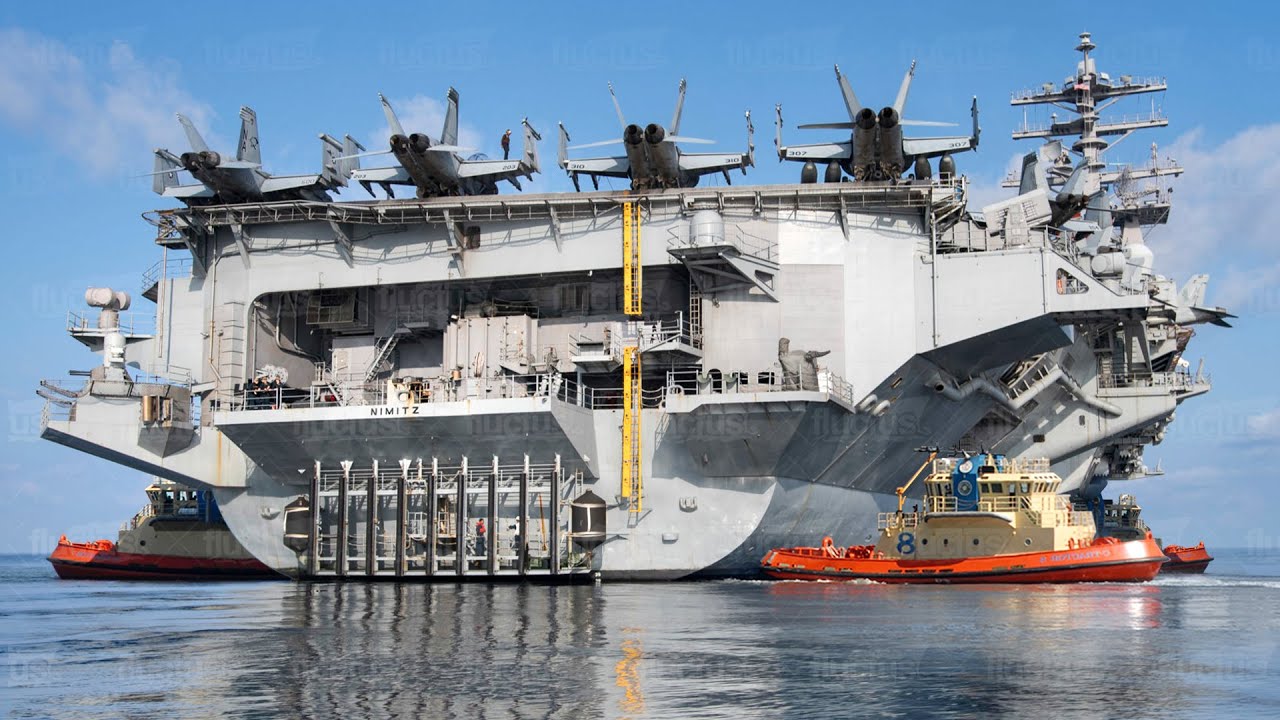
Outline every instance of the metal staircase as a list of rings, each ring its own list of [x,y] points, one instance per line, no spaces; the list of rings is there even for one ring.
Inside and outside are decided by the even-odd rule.
[[[390,333],[383,338],[377,346],[375,354],[366,371],[363,381],[365,383],[371,382],[381,370],[383,363],[387,361],[398,344],[402,339],[415,336],[430,328],[430,324],[422,321],[414,321],[401,318],[397,318],[392,321]]]

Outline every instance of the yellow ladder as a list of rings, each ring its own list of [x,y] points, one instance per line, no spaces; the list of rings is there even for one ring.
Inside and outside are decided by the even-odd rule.
[[[641,363],[638,346],[628,346],[623,349],[623,415],[622,438],[622,470],[621,495],[629,501],[629,511],[633,517],[642,512],[643,482],[641,462]]]
[[[624,311],[627,316],[639,316],[642,312],[642,277],[640,223],[640,205],[635,202],[624,202],[623,207],[623,221]]]

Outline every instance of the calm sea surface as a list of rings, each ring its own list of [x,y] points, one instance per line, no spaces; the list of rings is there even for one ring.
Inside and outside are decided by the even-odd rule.
[[[1207,576],[1163,577],[1148,585],[929,587],[750,581],[575,586],[238,583],[142,583],[59,581],[42,558],[0,556],[0,715],[7,717],[337,717],[590,718],[899,717],[906,718],[996,716],[1160,718],[1280,717],[1280,553],[1220,550]]]

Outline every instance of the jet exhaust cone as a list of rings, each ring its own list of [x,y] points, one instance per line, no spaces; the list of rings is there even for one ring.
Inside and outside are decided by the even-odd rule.
[[[644,138],[644,131],[638,125],[632,124],[626,127],[624,131],[624,140],[627,144],[634,145],[640,144]]]
[[[657,144],[662,142],[665,136],[665,129],[659,125],[651,123],[645,128],[645,139],[651,144]]]
[[[891,107],[885,107],[880,111],[879,118],[879,123],[880,127],[887,129],[893,128],[899,124],[899,117],[897,111]]]

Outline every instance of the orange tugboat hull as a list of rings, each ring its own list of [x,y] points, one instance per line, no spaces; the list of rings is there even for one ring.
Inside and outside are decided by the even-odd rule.
[[[108,540],[83,543],[70,542],[63,536],[48,559],[59,577],[65,579],[164,580],[230,580],[271,578],[280,576],[256,559],[206,558],[126,553],[116,551],[114,543]]]
[[[1193,573],[1203,573],[1214,558],[1208,554],[1202,541],[1197,546],[1191,547],[1172,545],[1166,546],[1163,551],[1170,561],[1162,568],[1162,572]]]
[[[874,546],[859,546],[847,549],[802,547],[773,549],[762,560],[762,570],[772,578],[795,580],[867,580],[897,584],[1145,582],[1154,579],[1167,559],[1157,544],[1151,538],[1124,542],[1103,538],[1088,546],[1067,550],[967,558],[922,560],[872,557]]]

